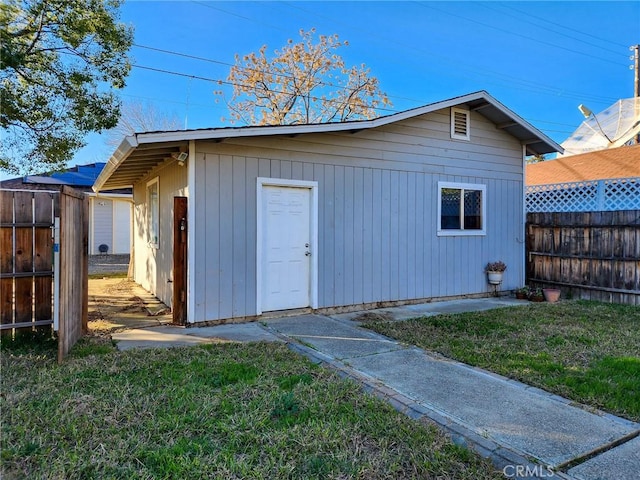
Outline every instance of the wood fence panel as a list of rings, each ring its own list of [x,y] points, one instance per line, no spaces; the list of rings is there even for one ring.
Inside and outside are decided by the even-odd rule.
[[[0,191],[0,240],[1,244],[0,265],[0,321],[3,335],[13,335],[13,331],[21,329],[42,329],[50,332],[53,321],[52,313],[52,284],[53,280],[52,263],[52,223],[55,192],[9,191]]]
[[[33,277],[29,276],[21,277],[19,276],[15,278],[15,323],[30,323],[32,320],[33,302]],[[15,273],[20,274],[27,274],[33,272],[33,232],[32,228],[15,228]]]
[[[640,305],[640,210],[599,212],[531,213],[527,214],[527,282],[539,286],[560,286],[566,295],[593,300]]]
[[[87,327],[88,303],[88,199],[81,193],[64,186],[60,196],[60,290],[58,344],[58,361],[61,362],[80,338]]]
[[[4,191],[0,191],[0,279],[0,325],[8,324],[12,324],[14,315],[13,310],[13,295],[14,289],[13,282],[13,278],[6,277],[2,274],[12,274],[14,261],[13,251],[13,227],[8,225],[13,225],[13,196],[12,192]],[[2,335],[10,335],[12,332],[3,330]]]

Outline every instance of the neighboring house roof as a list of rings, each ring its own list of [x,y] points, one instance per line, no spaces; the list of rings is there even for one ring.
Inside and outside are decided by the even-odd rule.
[[[640,177],[640,145],[633,145],[569,156],[527,165],[526,170],[526,185],[542,185],[559,183],[606,179]]]
[[[98,162],[90,164],[74,166],[63,171],[37,175],[31,175],[5,180],[0,182],[0,188],[8,189],[39,190],[57,190],[64,185],[70,186],[78,190],[86,192],[92,192],[92,186],[104,168],[106,164],[105,162]],[[131,194],[131,189],[125,189],[119,192],[111,192],[116,193]]]
[[[446,108],[463,105],[481,114],[494,123],[499,128],[515,137],[525,146],[528,154],[540,154],[556,152],[563,152],[562,147],[484,91],[480,91],[395,114],[370,120],[354,121],[335,123],[265,126],[253,126],[138,133],[123,139],[121,143],[94,184],[94,190],[99,191],[105,188],[119,188],[132,185],[165,160],[185,151],[185,143],[191,140],[221,140],[227,138],[258,136],[293,135],[312,133],[351,131],[355,132],[382,126]]]

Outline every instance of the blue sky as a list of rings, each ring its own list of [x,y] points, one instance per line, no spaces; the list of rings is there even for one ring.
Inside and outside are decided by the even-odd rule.
[[[400,111],[479,90],[485,90],[558,142],[564,141],[583,119],[577,107],[581,102],[597,113],[619,99],[633,96],[633,82],[629,46],[640,43],[640,2],[319,2],[285,2],[127,1],[121,9],[121,20],[135,27],[135,45],[130,52],[135,65],[121,94],[123,100],[150,103],[158,110],[187,122],[188,128],[223,126],[221,118],[227,115],[225,104],[217,103],[213,91],[221,87],[214,82],[191,77],[201,77],[213,80],[226,78],[236,53],[243,54],[258,50],[265,43],[271,51],[285,44],[288,38],[299,40],[298,30],[315,27],[320,34],[336,34],[351,45],[340,52],[348,65],[365,63],[393,102],[392,111]],[[90,135],[88,146],[77,154],[72,164],[106,161],[112,150],[100,135]],[[208,62],[151,50],[147,47],[206,58]],[[181,75],[152,71],[142,67],[171,71]]]

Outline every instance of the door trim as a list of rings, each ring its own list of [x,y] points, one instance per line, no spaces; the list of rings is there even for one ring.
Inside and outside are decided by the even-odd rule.
[[[262,217],[262,191],[264,186],[272,186],[302,188],[311,190],[310,213],[311,260],[310,269],[310,302],[311,308],[318,309],[318,192],[318,182],[312,181],[281,179],[258,177],[256,190],[257,204],[256,256],[256,315],[262,315],[262,271],[263,253],[262,249],[264,221]]]
[[[188,244],[188,198],[183,196],[175,196],[173,199],[173,263],[172,276],[173,280],[172,285],[172,309],[173,323],[179,325],[186,325],[187,321],[187,307],[189,294],[187,288],[188,276],[188,262],[187,264]]]

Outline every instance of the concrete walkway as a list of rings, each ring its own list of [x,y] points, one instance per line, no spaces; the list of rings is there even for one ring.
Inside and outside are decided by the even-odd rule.
[[[257,323],[186,329],[167,326],[121,332],[112,336],[121,349],[207,342],[260,340],[289,342],[290,346],[318,363],[322,363],[363,384],[365,390],[387,400],[396,408],[414,418],[428,417],[450,433],[455,442],[467,446],[492,459],[495,465],[512,478],[563,478],[583,480],[608,479],[637,479],[640,474],[640,425],[602,412],[594,412],[536,388],[405,345],[363,328],[355,320],[362,313],[331,316],[305,315],[266,320],[264,325]],[[384,309],[366,312],[396,319],[461,311],[482,310],[523,303],[514,299],[488,299],[453,301]]]

